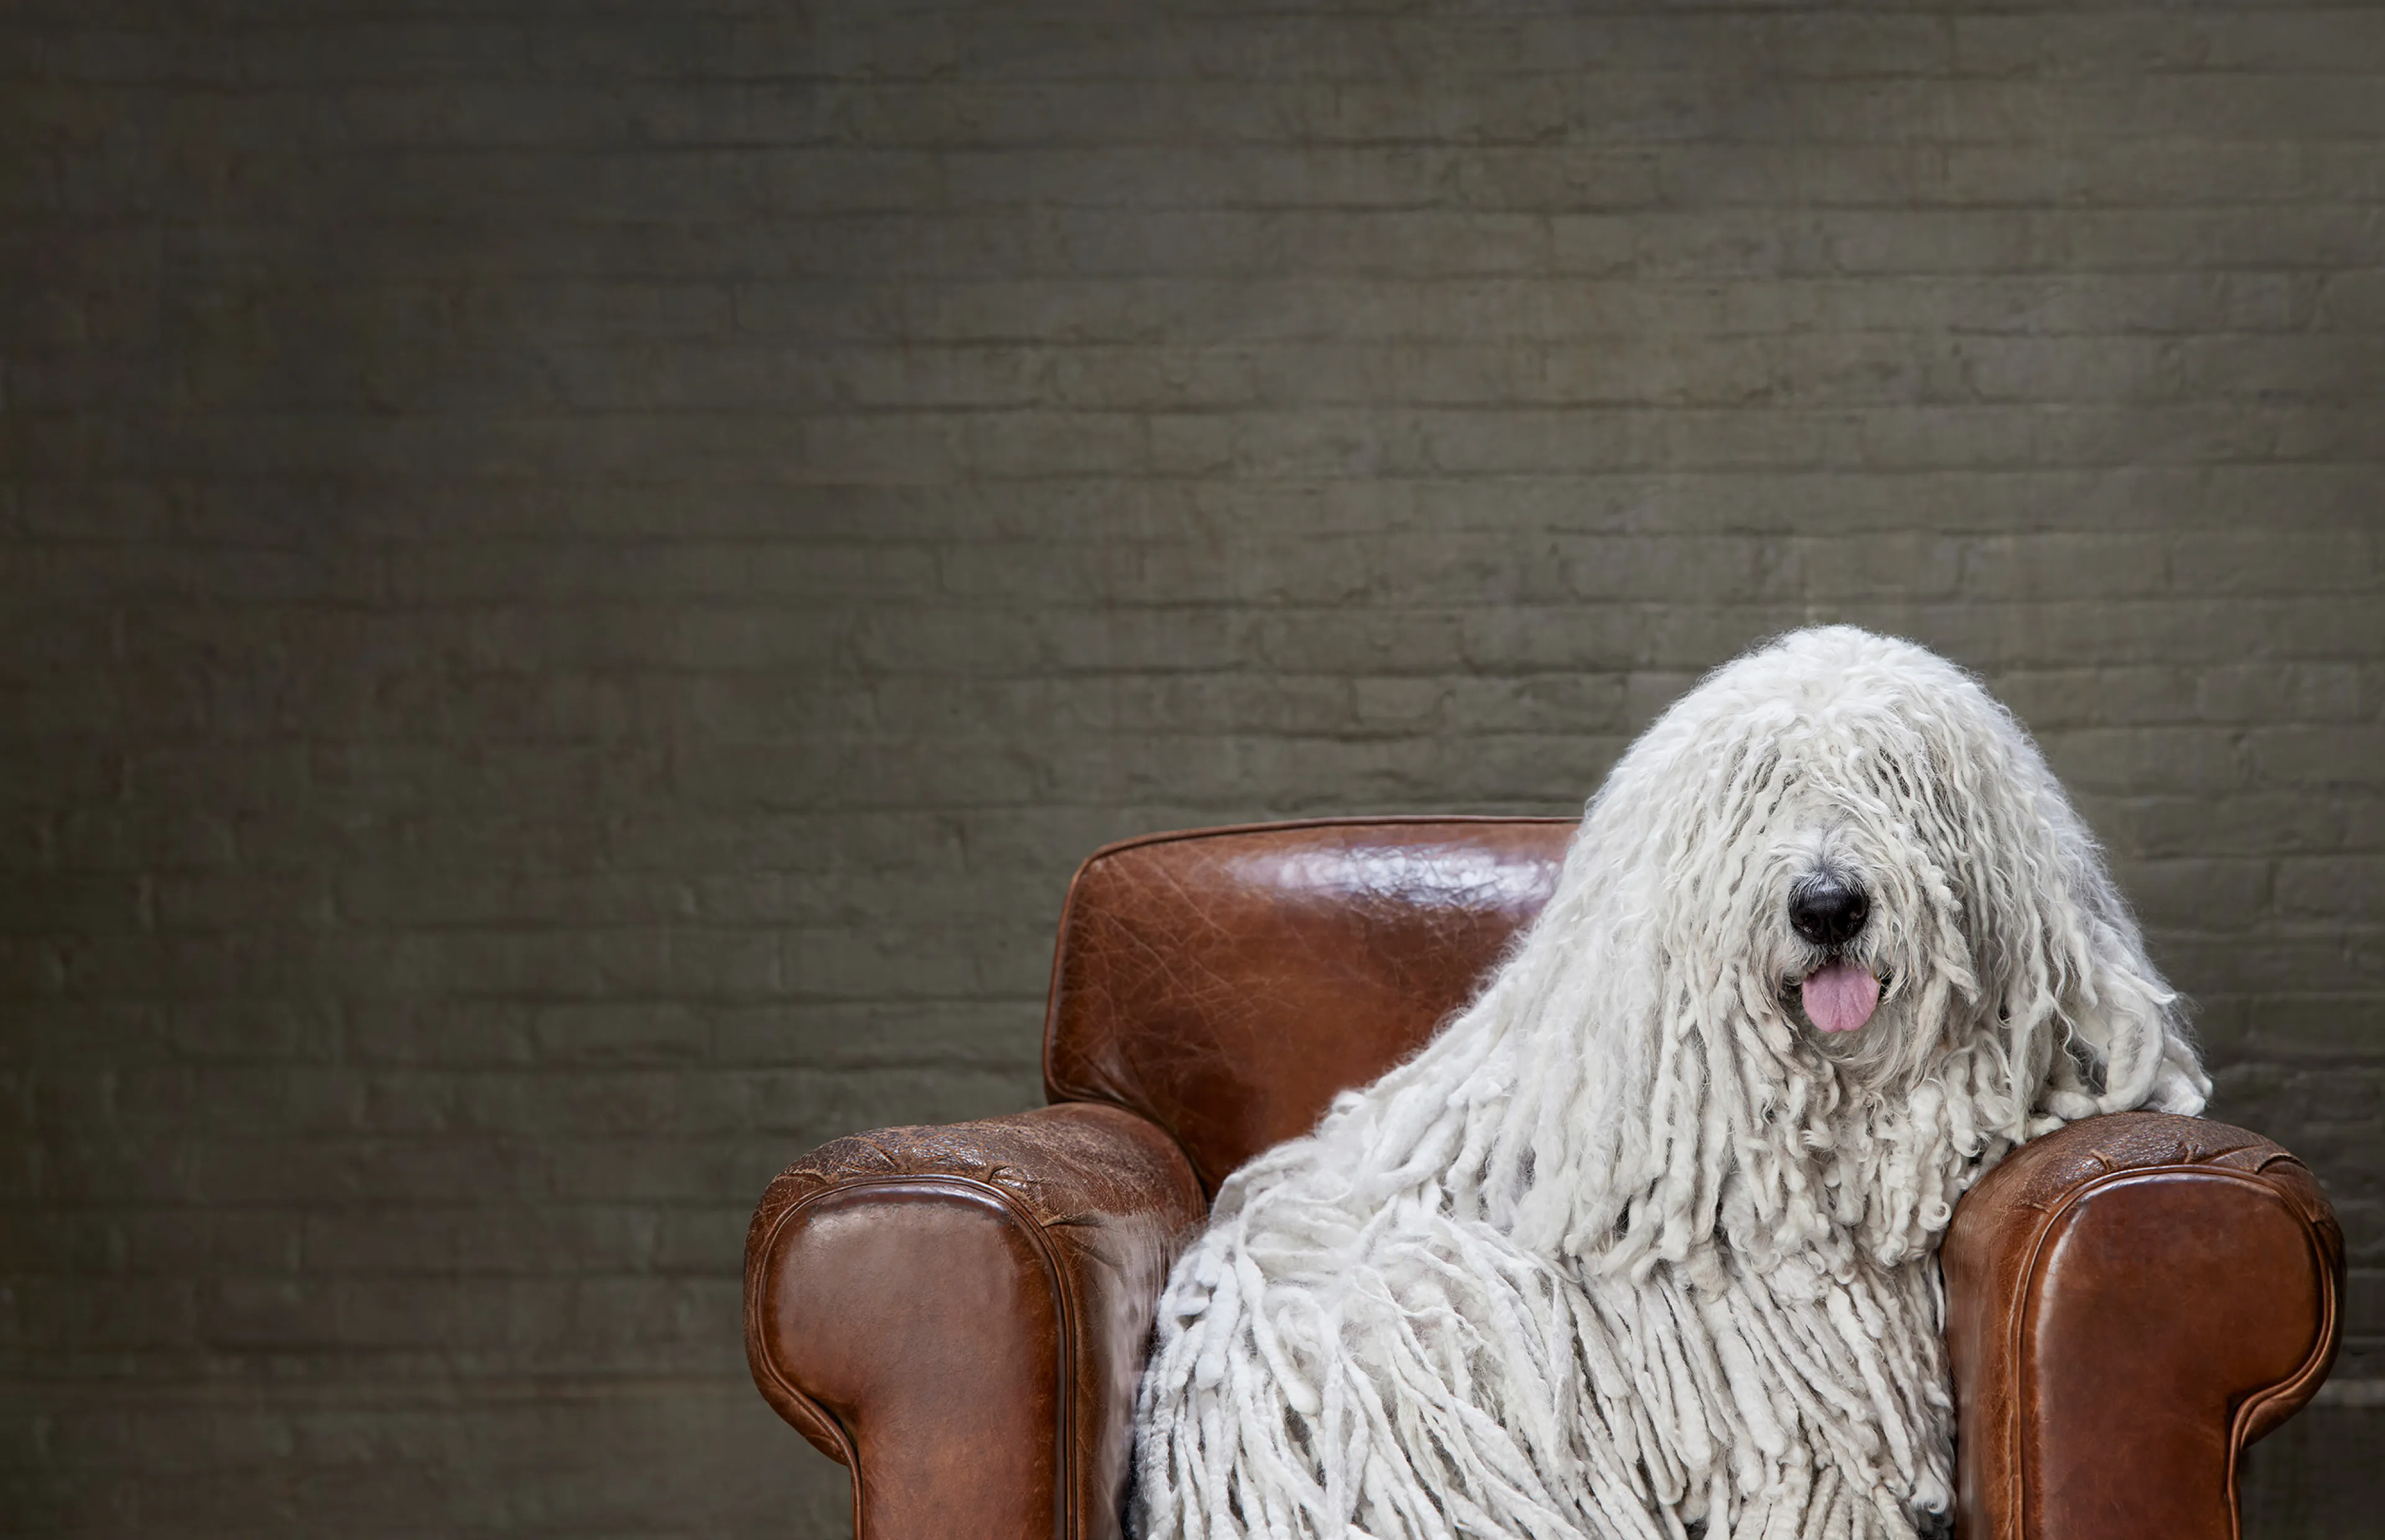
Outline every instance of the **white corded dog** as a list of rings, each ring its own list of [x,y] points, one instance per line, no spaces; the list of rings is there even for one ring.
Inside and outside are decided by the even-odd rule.
[[[2093,841],[2023,729],[1971,677],[1918,646],[1835,627],[1792,634],[1710,675],[1632,746],[1590,806],[1547,908],[1481,993],[1415,1058],[1336,1102],[1314,1134],[1265,1152],[1222,1185],[1209,1225],[1172,1273],[1137,1411],[1136,1530],[1148,1540],[1230,1536],[1898,1538],[1942,1528],[1952,1504],[1952,1418],[1935,1248],[1964,1189],[2015,1144],[2074,1118],[2138,1106],[2197,1112],[2209,1083]]]

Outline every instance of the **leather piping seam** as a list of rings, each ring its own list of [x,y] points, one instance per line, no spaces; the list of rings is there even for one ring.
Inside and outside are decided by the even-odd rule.
[[[1376,815],[1344,814],[1275,821],[1264,821],[1155,832],[1132,837],[1102,846],[1086,858],[1085,865],[1130,850],[1153,845],[1218,837],[1329,827],[1405,826],[1437,825],[1475,826],[1578,826],[1580,817],[1496,814],[1403,813]]]
[[[1055,1482],[1060,1534],[1073,1536],[1081,1530],[1081,1504],[1078,1501],[1074,1441],[1076,1335],[1080,1308],[1044,1227],[1012,1194],[977,1178],[944,1173],[916,1173],[839,1178],[795,1201],[772,1225],[765,1247],[764,1283],[771,1276],[780,1235],[798,1214],[828,1196],[873,1187],[918,1186],[980,1200],[991,1198],[994,1207],[1027,1235],[1051,1287],[1055,1309]],[[774,1384],[818,1413],[854,1457],[848,1463],[852,1472],[855,1540],[868,1540],[863,1522],[863,1486],[857,1451],[841,1419],[785,1378],[773,1353],[763,1355]],[[758,1306],[749,1299],[748,1324],[752,1331]]]
[[[780,1372],[775,1362],[766,1354],[761,1356],[763,1367],[771,1383],[765,1388],[766,1399],[773,1390],[780,1397],[796,1404],[812,1418],[815,1423],[831,1436],[841,1451],[840,1461],[854,1476],[856,1494],[858,1490],[857,1449],[849,1430],[824,1404],[795,1387]],[[749,1305],[747,1311],[749,1332],[753,1331],[757,1312]],[[855,1500],[855,1511],[857,1520],[859,1503]]]
[[[1105,844],[1084,859],[1072,876],[1064,898],[1047,992],[1047,1009],[1041,1059],[1047,1102],[1078,1101],[1118,1107],[1156,1125],[1175,1143],[1200,1183],[1200,1167],[1173,1128],[1162,1123],[1148,1107],[1137,1107],[1101,1088],[1065,1080],[1055,1072],[1054,1051],[1056,1041],[1061,985],[1068,955],[1078,890],[1091,868],[1109,857],[1143,847],[1207,838],[1314,828],[1438,826],[1579,826],[1580,818],[1521,815],[1413,813],[1376,815],[1336,815],[1290,820],[1255,822],[1145,834]],[[1205,1204],[1208,1197],[1206,1182],[1202,1182]]]
[[[836,1186],[832,1185],[815,1189],[788,1206],[772,1223],[758,1250],[762,1262],[757,1286],[747,1289],[744,1311],[750,1367],[756,1363],[770,1382],[763,1388],[767,1400],[772,1390],[808,1411],[818,1425],[830,1432],[843,1453],[843,1461],[849,1472],[852,1515],[855,1540],[863,1540],[864,1491],[857,1448],[849,1428],[821,1402],[797,1387],[782,1373],[774,1352],[754,1352],[751,1346],[763,1342],[761,1300],[768,1292],[781,1233],[796,1213]]]
[[[2340,1289],[2325,1246],[2310,1215],[2272,1185],[2264,1184],[2269,1192],[2284,1206],[2302,1230],[2318,1287],[2320,1309],[2311,1348],[2302,1364],[2286,1379],[2249,1395],[2237,1405],[2230,1425],[2227,1477],[2232,1540],[2241,1540],[2241,1507],[2238,1496],[2238,1472],[2241,1455],[2249,1446],[2248,1429],[2256,1413],[2281,1400],[2304,1399],[2329,1368],[2339,1335]]]
[[[2016,1383],[2009,1425],[1999,1432],[2006,1449],[2007,1511],[2015,1516],[2010,1540],[2025,1540],[2032,1532],[2029,1517],[2031,1484],[2024,1480],[2019,1436],[2026,1406],[2035,1402],[2035,1386],[2029,1373],[2024,1341],[2030,1317],[2025,1306],[2038,1282],[2047,1241],[2060,1223],[2079,1202],[2104,1190],[2141,1177],[2166,1174],[2208,1174],[2252,1186],[2279,1202],[2302,1227],[2314,1257],[2324,1259],[2310,1219],[2270,1181],[2259,1174],[2205,1161],[2154,1164],[2104,1172],[2067,1191],[2057,1207],[2044,1211],[2007,1303],[2013,1319],[2006,1335],[2007,1361],[2014,1365]],[[2325,1355],[2337,1306],[2331,1279],[2321,1266],[2322,1314],[2311,1353],[2291,1376],[2261,1389],[2239,1405],[2232,1417],[2226,1480],[2233,1540],[2241,1540],[2241,1511],[2236,1475],[2248,1405],[2267,1403],[2297,1386]]]

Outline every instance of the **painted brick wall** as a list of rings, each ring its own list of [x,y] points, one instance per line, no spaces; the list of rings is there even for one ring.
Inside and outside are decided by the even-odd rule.
[[[2352,1344],[2337,1388],[2256,1459],[2254,1535],[2349,1533],[2375,1518],[2385,1299],[2385,9],[2282,5],[2003,7],[1325,3],[1182,7],[712,0],[14,0],[0,21],[0,1529],[32,1534],[805,1535],[838,1531],[843,1483],[751,1393],[737,1347],[736,1262],[747,1207],[784,1160],[839,1132],[1030,1105],[1050,925],[1072,863],[1103,839],[1159,826],[1327,811],[1574,809],[1634,731],[1701,670],[1780,627],[1841,617],[1912,635],[1979,669],[2032,726],[2106,838],[2166,967],[2196,998],[2226,1115],[2304,1150],[2329,1184],[2355,1248]]]

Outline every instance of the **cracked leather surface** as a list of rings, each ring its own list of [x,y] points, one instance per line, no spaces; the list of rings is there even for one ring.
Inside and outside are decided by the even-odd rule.
[[[1064,910],[1046,1030],[1045,1085],[1055,1099],[1108,1101],[1138,1111],[1177,1134],[1208,1189],[1261,1149],[1308,1131],[1338,1091],[1367,1083],[1420,1046],[1494,967],[1514,934],[1547,902],[1574,822],[1541,819],[1417,819],[1392,821],[1321,821],[1131,841],[1099,851],[1081,867]]]

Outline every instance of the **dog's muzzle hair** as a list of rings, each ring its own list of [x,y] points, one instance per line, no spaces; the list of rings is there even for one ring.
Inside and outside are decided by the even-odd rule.
[[[1209,1224],[1171,1273],[1138,1405],[1134,1530],[1146,1537],[1529,1535],[1540,1540],[1682,1540],[1686,1534],[1897,1540],[1939,1529],[1952,1507],[1952,1403],[1940,1336],[1935,1248],[1965,1187],[2013,1146],[2066,1120],[2138,1105],[2197,1112],[2208,1088],[2181,1020],[2087,833],[2024,731],[1970,677],[1918,647],[1841,627],[1794,633],[1712,674],[1636,741],[1591,803],[1548,906],[1477,998],[1412,1060],[1337,1102],[1314,1134],[1264,1153],[1221,1186]]]

